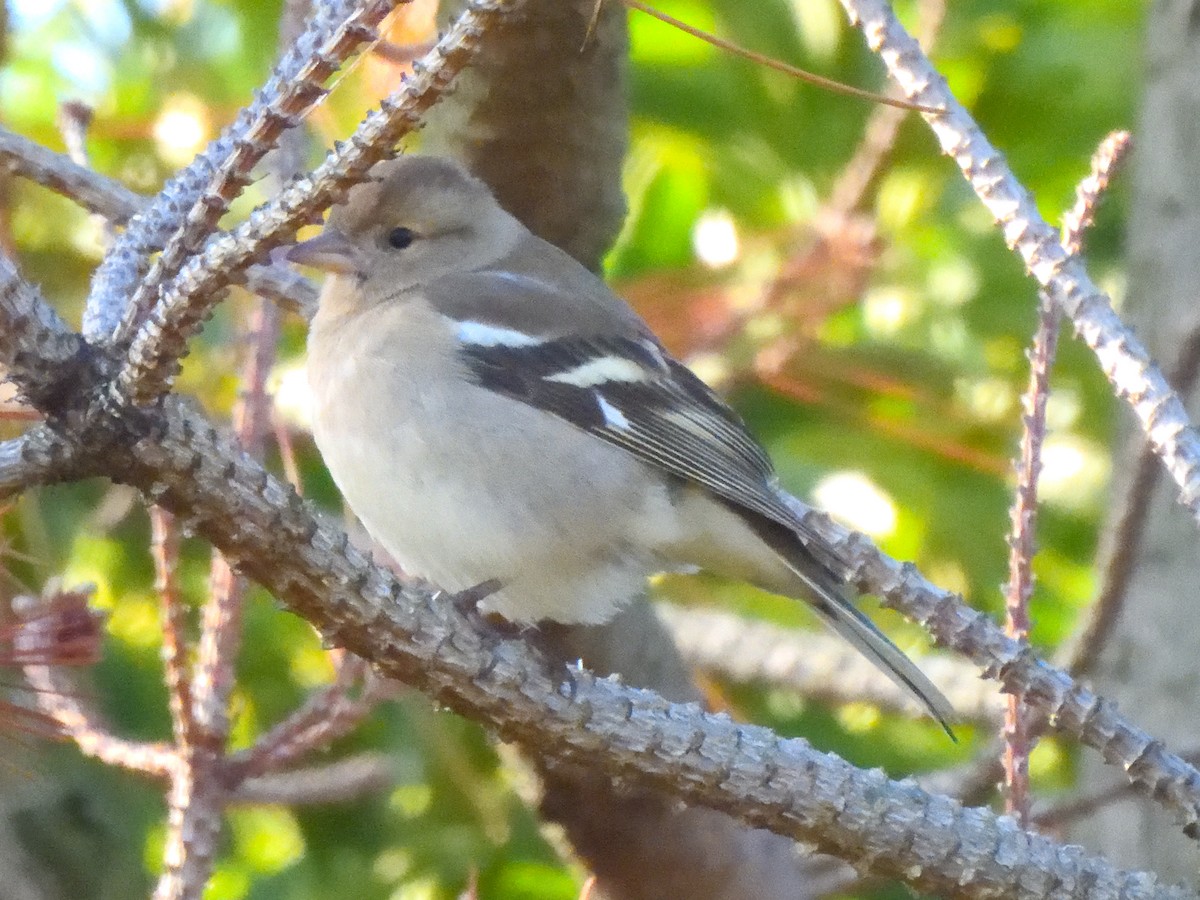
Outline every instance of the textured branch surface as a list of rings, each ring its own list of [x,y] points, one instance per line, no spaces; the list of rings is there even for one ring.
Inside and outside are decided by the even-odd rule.
[[[911,783],[895,783],[878,772],[862,772],[799,741],[782,741],[766,729],[703,713],[694,705],[672,705],[650,692],[637,691],[579,672],[566,683],[551,681],[523,644],[490,638],[435,597],[406,589],[349,545],[346,535],[312,521],[299,498],[229,446],[206,423],[170,403],[157,430],[133,444],[131,465],[120,473],[190,520],[193,527],[296,610],[322,628],[326,638],[372,660],[382,673],[414,685],[454,710],[492,725],[503,739],[521,744],[531,753],[726,811],[757,827],[766,827],[930,891],[953,891],[959,896],[1043,897],[1053,886],[1064,896],[1190,896],[1184,889],[1161,889],[1152,875],[1119,873],[1102,861],[1019,830],[1012,821],[926,794]]]
[[[1052,727],[1100,751],[1106,761],[1121,767],[1140,790],[1177,814],[1188,835],[1195,837],[1200,817],[1200,771],[1119,714],[1114,704],[1092,693],[1065,673],[1039,658],[1028,644],[1011,639],[985,615],[966,606],[960,597],[929,583],[911,563],[902,564],[879,551],[864,535],[853,533],[794,499],[793,508],[812,530],[840,552],[853,571],[853,583],[860,591],[878,595],[886,604],[925,626],[941,645],[956,650],[979,665],[986,676],[996,678],[1007,692],[1019,694],[1032,709],[1047,717]]]
[[[78,203],[90,212],[101,216],[116,225],[123,225],[153,202],[114,179],[80,166],[67,157],[53,152],[0,126],[0,168],[38,183]],[[315,307],[317,292],[311,282],[286,265],[251,266],[247,273],[246,286],[248,290],[275,301],[309,319]]]
[[[304,70],[326,37],[361,5],[361,0],[335,0],[323,4],[306,35],[284,54],[267,84],[239,114],[231,125],[184,169],[169,181],[142,212],[137,215],[106,256],[93,278],[84,316],[84,334],[89,337],[108,338],[129,311],[128,302],[150,267],[150,255],[164,247],[217,177],[222,163],[236,153],[262,115],[284,88]]]
[[[177,371],[188,340],[221,297],[221,292],[250,264],[278,245],[292,238],[298,227],[313,221],[350,187],[364,179],[372,165],[394,153],[394,144],[417,126],[428,109],[447,91],[452,79],[473,60],[483,36],[520,4],[520,0],[476,0],[421,63],[414,64],[414,75],[367,116],[349,140],[335,148],[314,172],[293,182],[271,201],[257,209],[241,227],[210,240],[200,254],[193,256],[161,294],[155,307],[134,338],[116,387],[119,397],[142,404],[164,393]]]
[[[118,343],[129,337],[168,281],[214,230],[220,218],[252,178],[252,169],[279,141],[284,132],[294,126],[325,93],[324,83],[362,43],[376,39],[376,27],[396,5],[409,0],[338,0],[317,5],[317,12],[305,30],[286,53],[266,86],[248,109],[248,124],[240,129],[203,190],[196,198],[147,274],[141,280],[127,306],[117,339]]]
[[[1103,861],[1019,830],[1011,821],[923,793],[914,784],[889,782],[882,774],[861,772],[798,741],[783,742],[766,729],[738,724],[582,673],[565,684],[550,682],[525,644],[497,640],[429,594],[407,589],[351,546],[346,535],[314,521],[303,501],[177,400],[169,397],[155,412],[124,407],[63,423],[68,440],[88,451],[90,471],[133,484],[223,551],[231,561],[323,631],[326,640],[371,660],[383,674],[411,684],[464,715],[484,722],[534,754],[727,812],[750,824],[808,842],[880,874],[895,875],[924,890],[953,890],[957,896],[1043,896],[1050,884],[1066,886],[1060,896],[1191,896],[1181,888],[1161,889],[1152,875],[1117,872]],[[909,570],[878,556],[875,574],[861,546],[850,558],[867,559],[863,576],[890,586],[881,593],[894,601],[896,591],[914,595],[917,614],[937,632],[962,631],[973,654],[996,660],[1002,680],[1038,693],[1069,726],[1080,712],[1091,717],[1076,728],[1113,758],[1127,761],[1135,783],[1171,770],[1172,757],[1119,718],[1107,705],[1073,685],[977,615],[963,623],[964,609]],[[831,523],[809,512],[810,525],[829,532]],[[1180,795],[1173,778],[1163,788],[1171,802]],[[32,334],[30,340],[52,344],[62,335]],[[25,287],[18,293],[37,307],[36,291]],[[846,532],[837,529],[826,539],[847,541]],[[24,307],[31,320],[53,318]],[[11,309],[0,301],[0,327]],[[1139,738],[1141,754],[1124,753]]]
[[[1178,485],[1180,501],[1200,521],[1200,441],[1177,394],[1173,391],[1145,348],[1113,311],[1110,300],[1091,280],[1081,260],[1064,250],[1054,229],[1043,220],[1027,190],[1017,182],[1000,153],[987,140],[966,110],[953,98],[944,81],[883,0],[841,0],[852,21],[862,29],[870,47],[879,54],[889,72],[910,100],[945,110],[925,117],[946,154],[953,158],[984,205],[993,213],[1009,246],[1018,252],[1028,269],[1058,309],[1070,319],[1079,337],[1095,354],[1116,395],[1130,406],[1147,440]]]

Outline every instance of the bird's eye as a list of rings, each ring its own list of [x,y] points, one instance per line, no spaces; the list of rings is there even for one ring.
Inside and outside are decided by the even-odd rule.
[[[404,249],[410,246],[416,237],[415,233],[410,228],[404,227],[395,227],[387,235],[387,242],[389,246],[395,249]]]

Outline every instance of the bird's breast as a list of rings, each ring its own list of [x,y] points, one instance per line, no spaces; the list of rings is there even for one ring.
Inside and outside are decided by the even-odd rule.
[[[488,601],[494,609],[515,620],[601,621],[642,587],[646,574],[659,568],[639,530],[671,530],[674,514],[665,487],[637,459],[544,412],[483,388],[465,377],[450,346],[422,324],[402,335],[393,327],[363,322],[358,335],[315,329],[310,339],[309,380],[313,394],[313,434],[335,483],[371,535],[408,570],[454,591],[494,578],[506,586]]]

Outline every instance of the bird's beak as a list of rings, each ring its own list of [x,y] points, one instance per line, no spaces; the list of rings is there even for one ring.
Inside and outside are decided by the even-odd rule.
[[[359,251],[341,232],[334,228],[327,226],[320,235],[293,246],[285,255],[289,261],[339,274],[352,274],[359,269]]]

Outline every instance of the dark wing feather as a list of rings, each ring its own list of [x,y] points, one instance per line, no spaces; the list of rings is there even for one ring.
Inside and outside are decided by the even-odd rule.
[[[846,565],[815,540],[805,540],[802,526],[774,490],[775,473],[768,457],[736,413],[688,369],[661,350],[651,337],[588,336],[556,338],[525,346],[463,344],[462,357],[480,385],[552,413],[672,475],[704,487],[727,502],[735,511],[764,517],[794,533],[822,566],[843,577]],[[645,376],[639,380],[608,380],[588,387],[553,379],[606,356],[634,362]]]

